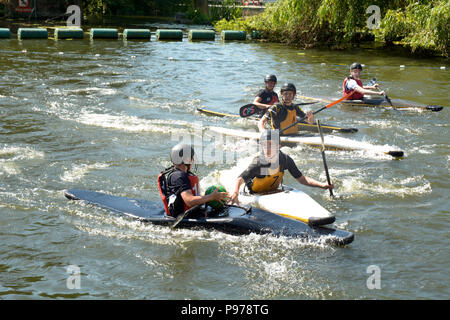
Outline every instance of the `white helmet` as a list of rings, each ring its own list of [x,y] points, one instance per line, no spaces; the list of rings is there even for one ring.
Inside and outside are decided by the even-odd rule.
[[[183,164],[187,165],[192,164],[194,156],[194,150],[192,146],[187,144],[180,143],[176,145],[171,149],[170,158],[172,162],[172,163],[176,165]]]

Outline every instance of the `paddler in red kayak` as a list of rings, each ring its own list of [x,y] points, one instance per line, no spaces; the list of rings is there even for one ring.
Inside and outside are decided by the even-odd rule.
[[[241,173],[236,182],[235,189],[230,199],[232,203],[239,204],[238,196],[240,187],[244,182],[250,194],[259,193],[263,193],[277,190],[281,184],[285,170],[288,170],[291,175],[301,184],[312,187],[317,187],[325,189],[334,189],[333,184],[322,183],[302,174],[297,167],[294,161],[290,156],[283,153],[279,148],[279,130],[265,130],[262,134],[260,138],[261,153],[256,157],[245,171]]]
[[[164,204],[165,211],[167,215],[176,217],[192,207],[216,200],[219,201],[226,201],[229,193],[215,191],[208,195],[201,196],[199,188],[199,178],[190,171],[194,163],[194,150],[192,146],[185,144],[176,144],[171,151],[170,156],[173,166],[161,172],[158,178],[158,182],[160,195]]]
[[[343,82],[343,93],[344,95],[348,94],[354,90],[354,93],[346,100],[363,100],[364,95],[385,95],[385,91],[372,91],[378,89],[378,84],[374,84],[373,86],[364,86],[360,78],[362,70],[362,66],[359,62],[354,62],[350,67],[350,75],[345,78]]]

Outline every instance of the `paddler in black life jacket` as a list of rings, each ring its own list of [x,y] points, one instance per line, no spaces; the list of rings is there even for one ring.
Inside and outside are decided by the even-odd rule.
[[[307,116],[306,122],[312,124],[314,123],[314,116],[312,110],[307,113],[302,111],[299,105],[293,103],[296,93],[296,88],[294,84],[290,83],[285,83],[281,88],[282,102],[274,105],[270,107],[264,116],[259,120],[258,127],[260,132],[264,132],[266,121],[270,124],[272,129],[277,129],[282,130],[293,124],[297,121],[297,117],[303,117]],[[281,135],[288,135],[298,133],[298,126],[294,125],[288,129],[283,131]]]
[[[378,89],[378,84],[374,84],[373,86],[363,86],[362,80],[360,78],[361,73],[363,69],[361,64],[355,61],[350,67],[350,75],[345,78],[343,82],[343,93],[344,95],[348,94],[353,91],[355,92],[346,100],[363,100],[365,95],[383,95],[386,93],[383,91],[372,91]]]
[[[233,194],[231,196],[231,203],[239,204],[238,196],[241,185],[245,183],[247,188],[250,193],[264,193],[277,190],[281,184],[286,168],[292,176],[301,184],[312,187],[317,187],[325,189],[334,189],[333,184],[322,183],[304,175],[300,172],[294,161],[290,156],[283,153],[280,149],[279,134],[279,130],[265,130],[262,134],[260,138],[261,153],[255,157],[247,169],[238,176]]]
[[[170,156],[173,166],[161,172],[158,178],[158,183],[161,197],[163,201],[166,214],[170,216],[176,216],[193,207],[199,205],[215,200],[222,201],[226,201],[228,193],[215,191],[209,195],[201,196],[199,188],[199,178],[190,171],[194,162],[194,150],[191,145],[183,144],[176,144],[171,151]]]
[[[268,108],[269,108],[274,104],[279,102],[278,93],[274,92],[274,88],[277,82],[277,77],[272,74],[265,76],[264,80],[265,84],[265,89],[261,89],[256,96],[252,104],[256,106],[261,110],[260,115],[263,116]]]

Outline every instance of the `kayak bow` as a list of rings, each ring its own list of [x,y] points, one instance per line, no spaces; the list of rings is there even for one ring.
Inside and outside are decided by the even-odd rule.
[[[335,217],[327,210],[309,196],[305,192],[284,186],[283,190],[279,190],[261,194],[250,194],[242,191],[239,195],[239,199],[240,203],[265,210],[285,217],[301,221],[311,226],[319,226],[333,223],[335,221]]]

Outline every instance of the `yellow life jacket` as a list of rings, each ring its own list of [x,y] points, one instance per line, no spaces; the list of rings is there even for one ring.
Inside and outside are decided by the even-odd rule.
[[[280,122],[280,128],[278,129],[282,130],[287,127],[291,125],[297,121],[297,115],[296,110],[295,108],[291,110],[286,108],[287,114],[284,120]],[[283,132],[283,135],[293,134],[298,132],[298,126],[296,125],[291,127]],[[272,123],[272,129],[276,129],[274,126],[273,120]]]
[[[276,170],[272,170],[268,167],[269,173],[269,175],[260,178],[256,177],[253,180],[250,188],[252,192],[257,193],[261,193],[273,191],[277,189],[282,181],[283,176],[285,172],[281,172],[279,166]]]

